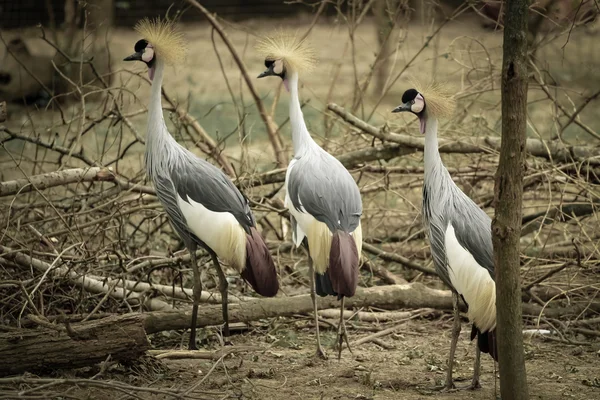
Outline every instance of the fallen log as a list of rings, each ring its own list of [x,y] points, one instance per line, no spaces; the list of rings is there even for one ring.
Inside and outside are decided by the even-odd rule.
[[[356,295],[344,301],[347,308],[372,307],[391,309],[403,309],[432,308],[444,310],[452,310],[452,299],[450,291],[432,289],[420,283],[383,286],[357,290]],[[310,313],[313,309],[312,302],[309,294],[290,297],[265,298],[229,305],[229,322],[248,322],[266,318],[279,317],[289,317],[300,313]],[[191,324],[191,309],[183,311],[166,311],[150,312],[145,314],[145,328],[147,333],[189,328]],[[214,325],[219,325],[223,323],[221,306],[215,305],[208,305],[198,309],[198,327]],[[334,297],[329,296],[318,298],[319,309],[338,308],[341,303]]]
[[[144,328],[144,316],[140,314],[129,314],[121,316],[113,316],[99,320],[64,326],[56,325],[53,329],[45,327],[40,329],[26,329],[0,334],[0,376],[19,374],[25,372],[46,372],[61,368],[75,368],[92,365],[105,360],[110,355],[111,359],[118,361],[134,360],[146,352],[150,347]]]
[[[381,286],[363,289],[359,288],[353,297],[345,299],[345,306],[350,309],[363,307],[367,308],[371,307],[390,310],[415,309],[430,308],[440,310],[452,310],[452,297],[450,291],[433,289],[417,282],[408,284]],[[297,314],[310,313],[313,309],[311,299],[309,294],[287,297],[263,298],[229,305],[229,323],[255,321],[261,319],[277,317],[290,317]],[[157,311],[144,313],[144,325],[147,333],[153,333],[170,330],[187,329],[191,324],[191,308],[179,311]],[[541,314],[548,318],[561,318],[567,315],[577,315],[582,312],[600,312],[600,303],[585,304],[564,308],[553,308],[547,307],[543,309],[538,304],[523,304],[523,315],[537,318]],[[219,325],[223,323],[221,306],[217,305],[206,305],[198,309],[198,327]],[[319,309],[339,308],[340,303],[335,297],[328,297],[317,298]],[[461,310],[466,311],[465,305],[461,301]]]

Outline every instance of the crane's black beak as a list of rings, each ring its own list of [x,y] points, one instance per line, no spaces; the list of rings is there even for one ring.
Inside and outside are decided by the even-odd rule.
[[[123,59],[123,61],[142,61],[142,52],[137,52]]]
[[[401,105],[392,110],[392,113],[396,113],[401,112],[411,111],[411,104],[407,102],[408,103],[404,103]]]
[[[260,74],[259,74],[257,78],[262,78],[268,76],[274,76],[276,75],[273,70],[273,65],[266,70]]]

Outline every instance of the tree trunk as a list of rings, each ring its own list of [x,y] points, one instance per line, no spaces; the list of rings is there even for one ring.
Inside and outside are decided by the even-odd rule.
[[[529,400],[523,349],[522,324],[522,313],[519,252],[522,211],[523,181],[525,162],[528,75],[527,67],[527,28],[528,4],[526,0],[508,0],[504,32],[502,82],[502,139],[495,188],[495,217],[492,223],[495,264],[497,320],[497,344],[500,378],[501,396],[503,400]]]
[[[376,95],[381,95],[384,93],[385,83],[390,71],[390,61],[389,57],[393,50],[391,45],[390,32],[394,26],[394,22],[389,15],[390,11],[395,16],[395,12],[391,9],[395,6],[396,0],[391,0],[388,5],[388,0],[376,0],[373,6],[373,12],[375,16],[378,42],[379,46],[379,59],[376,63],[375,68],[375,87],[374,91]]]
[[[144,316],[140,314],[110,317],[100,320],[71,325],[63,326],[57,324],[54,329],[28,329],[0,334],[0,376],[19,374],[25,372],[45,372],[60,368],[75,368],[92,365],[105,360],[110,355],[111,359],[120,361],[136,359],[147,351],[150,346],[144,330]]]
[[[7,118],[6,102],[4,101],[0,101],[0,122],[5,122]]]

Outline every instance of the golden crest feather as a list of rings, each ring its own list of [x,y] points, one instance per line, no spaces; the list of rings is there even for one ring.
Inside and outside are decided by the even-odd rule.
[[[427,84],[423,84],[413,77],[412,76],[409,80],[411,84],[424,98],[428,114],[429,114],[437,118],[450,118],[454,115],[456,108],[456,101],[453,97],[451,88],[447,85],[434,81],[432,81]]]
[[[167,64],[171,65],[179,63],[184,60],[187,50],[186,44],[182,33],[178,32],[175,27],[175,21],[164,19],[158,17],[153,20],[146,18],[139,21],[134,28],[140,35],[152,45],[158,57]]]
[[[317,62],[315,52],[308,44],[306,40],[298,38],[296,34],[281,31],[272,36],[264,37],[256,44],[256,49],[265,59],[272,60],[281,59],[288,70],[292,70],[298,72],[305,71],[309,71],[313,69]]]

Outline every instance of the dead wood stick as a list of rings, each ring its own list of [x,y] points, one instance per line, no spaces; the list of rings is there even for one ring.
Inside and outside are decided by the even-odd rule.
[[[116,280],[108,278],[106,279],[103,278],[103,282],[105,286],[110,286],[110,282],[117,281],[117,288],[122,288],[123,286],[128,290],[139,292],[146,292],[154,290],[166,296],[177,299],[184,300],[191,300],[193,295],[193,290],[179,287],[174,287],[170,285],[152,284],[130,280],[124,280],[122,279]],[[222,302],[220,293],[215,293],[204,290],[202,292],[200,301],[213,304],[221,304]],[[243,301],[255,300],[255,298],[247,296],[237,296],[233,294],[228,294],[228,302],[233,303]]]
[[[415,263],[404,257],[400,255],[393,253],[386,252],[372,245],[367,243],[363,243],[363,250],[376,256],[384,260],[388,261],[392,261],[400,264],[408,268],[432,275],[437,275],[437,273],[432,269],[424,267],[419,264]]]
[[[7,118],[7,106],[5,101],[1,101],[3,102],[0,102],[0,122],[5,122]]]
[[[265,351],[265,348],[254,346],[236,346],[234,347],[223,348],[215,351],[184,350],[149,350],[148,353],[154,356],[158,359],[197,359],[218,360],[223,357],[230,354],[235,353],[258,351]]]
[[[0,183],[0,197],[30,192],[36,190],[41,190],[57,186],[80,182],[99,181],[113,181],[115,177],[113,173],[108,169],[99,167],[92,167],[88,168],[78,168],[52,172]]]
[[[561,163],[583,162],[594,165],[600,165],[600,149],[589,146],[566,146],[555,141],[542,141],[538,139],[528,138],[526,142],[526,150],[530,155]],[[400,144],[402,146],[422,151],[424,148],[425,138],[389,132],[366,123],[336,104],[330,103],[327,107],[349,124],[381,140]],[[483,137],[479,138],[460,138],[451,140],[439,138],[439,151],[443,153],[480,153],[499,152],[501,141],[499,137]]]
[[[430,311],[426,311],[415,313],[412,316],[408,317],[401,321],[398,321],[399,323],[391,327],[362,338],[350,343],[350,346],[353,347],[360,345],[381,337],[386,336],[398,330],[402,327],[404,327],[409,320],[419,316],[424,315]]]
[[[573,262],[569,261],[549,271],[545,274],[528,284],[524,287],[521,289],[525,292],[529,291],[532,287],[544,281],[553,275],[557,273],[570,266],[577,265]]]
[[[21,385],[29,387],[33,385],[40,385],[33,388],[27,389],[26,392],[31,393],[52,387],[68,386],[80,388],[81,387],[91,387],[114,390],[126,394],[125,398],[140,398],[139,392],[151,393],[160,396],[153,397],[165,398],[169,398],[173,397],[179,399],[193,398],[183,396],[180,390],[166,389],[160,389],[144,386],[146,385],[135,386],[112,380],[107,380],[75,378],[65,379],[67,378],[34,378],[26,375],[4,378],[0,378],[0,385],[10,384],[15,385]],[[31,396],[34,398],[41,398],[41,396]],[[23,396],[22,398],[32,398]]]
[[[378,276],[381,280],[387,284],[404,284],[409,282],[405,279],[392,273],[384,267],[363,258],[363,264],[364,264],[362,268],[367,268],[371,270],[374,275]]]
[[[415,314],[415,311],[399,311],[377,312],[368,312],[362,311],[356,312],[348,310],[344,310],[344,319],[354,318],[360,321],[369,322],[382,322],[393,321],[407,318]],[[340,309],[326,309],[324,310],[319,310],[318,313],[320,317],[332,319],[339,319],[340,315]]]
[[[600,337],[600,331],[596,330],[592,330],[583,328],[570,328],[570,330],[588,336]]]
[[[55,267],[43,261],[1,245],[0,246],[0,253],[2,257],[11,260],[19,265],[27,267],[32,267],[38,271],[54,276],[65,277],[75,285],[80,287],[92,293],[98,293],[105,294],[110,291],[109,295],[114,298],[142,304],[149,310],[173,310],[172,306],[162,300],[146,296],[142,293],[128,291],[122,287],[115,287],[98,279],[89,276],[79,275],[73,270],[67,267]]]
[[[64,329],[23,329],[13,332],[0,334],[0,376],[38,371],[47,372],[59,368],[76,368],[91,365],[105,360],[109,354],[116,361],[132,360],[137,358],[150,348],[143,325],[143,318],[136,314],[109,318],[77,324],[69,325]]]
[[[209,21],[214,28],[219,34],[221,38],[229,50],[241,73],[249,89],[267,129],[268,136],[273,148],[277,162],[277,167],[283,167],[287,165],[287,158],[283,148],[281,137],[271,117],[267,112],[261,99],[256,90],[245,65],[232,44],[224,30],[213,15],[208,10],[195,0],[187,0],[191,5],[199,10]]]

